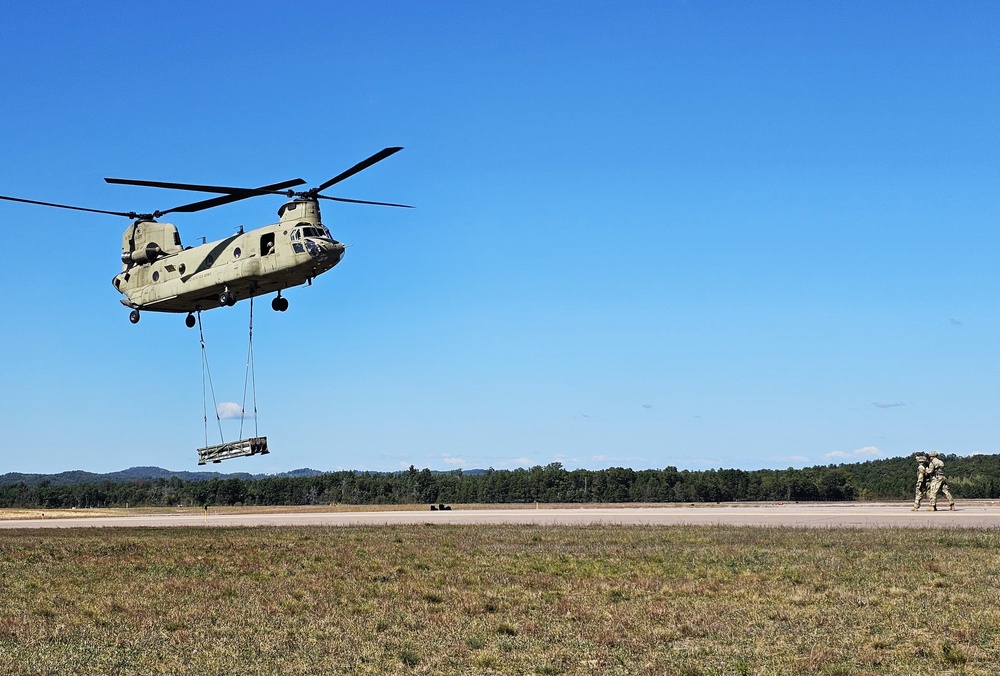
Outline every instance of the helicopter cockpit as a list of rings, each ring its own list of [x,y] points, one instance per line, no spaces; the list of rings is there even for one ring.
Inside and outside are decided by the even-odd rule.
[[[332,255],[336,259],[334,263],[342,258],[344,249],[343,245],[335,241],[326,227],[319,223],[299,222],[289,235],[293,252],[301,254],[307,252],[312,259],[325,260]]]

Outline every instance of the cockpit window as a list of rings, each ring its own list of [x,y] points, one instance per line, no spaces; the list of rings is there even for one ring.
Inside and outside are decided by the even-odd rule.
[[[324,238],[329,239],[330,235],[326,228],[322,226],[314,227],[309,226],[301,228],[304,237]]]
[[[325,227],[321,225],[314,227],[310,225],[300,224],[300,226],[293,230],[289,238],[293,241],[297,241],[303,238],[310,238],[331,239],[331,235]]]

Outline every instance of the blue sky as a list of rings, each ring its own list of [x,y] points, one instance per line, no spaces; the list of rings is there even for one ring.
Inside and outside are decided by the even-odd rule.
[[[293,469],[508,468],[557,462],[572,467],[778,468],[889,457],[930,449],[963,454],[1000,452],[1000,276],[995,265],[1000,247],[1000,10],[994,2],[590,2],[135,3],[100,2],[8,4],[0,28],[0,194],[118,211],[164,209],[193,200],[192,194],[104,184],[103,176],[256,186],[299,176],[314,186],[387,145],[406,149],[327,192],[338,196],[413,204],[415,210],[323,203],[324,221],[349,248],[343,262],[311,286],[289,290],[286,314],[257,303],[254,332],[260,433],[269,436],[272,454],[208,467],[222,471],[277,472]],[[5,300],[0,367],[3,472],[111,471],[139,464],[192,470],[204,439],[200,344],[181,316],[148,313],[133,327],[112,286],[125,219],[0,201],[0,286]],[[203,315],[218,400],[242,399],[248,304]],[[261,197],[198,213],[169,215],[188,244],[275,222],[281,197]],[[227,439],[237,435],[238,423],[223,421]]]

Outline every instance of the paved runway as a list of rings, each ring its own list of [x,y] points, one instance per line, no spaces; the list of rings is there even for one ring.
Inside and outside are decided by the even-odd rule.
[[[147,514],[104,517],[44,518],[39,511],[40,518],[0,520],[0,528],[182,527],[311,526],[403,525],[428,523],[481,525],[498,524],[581,525],[596,524],[649,525],[683,525],[785,526],[819,528],[930,527],[995,528],[1000,526],[1000,501],[959,501],[956,511],[912,512],[910,503],[737,503],[632,507],[588,507],[464,509],[459,504],[449,511],[400,511],[265,513],[228,514],[222,513]]]

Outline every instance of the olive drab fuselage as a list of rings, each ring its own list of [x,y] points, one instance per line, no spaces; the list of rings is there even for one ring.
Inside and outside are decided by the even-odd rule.
[[[297,199],[283,205],[279,211],[279,222],[198,246],[183,248],[177,228],[173,224],[147,220],[136,221],[123,233],[122,248],[123,270],[113,278],[113,285],[123,295],[122,304],[135,310],[188,313],[220,307],[228,296],[231,302],[285,289],[306,283],[339,263],[344,253],[344,245],[334,240],[322,222],[316,199]]]
[[[322,223],[318,200],[403,208],[409,205],[331,196],[322,192],[402,150],[399,146],[386,147],[313,188],[297,192],[291,188],[306,184],[301,177],[251,188],[105,177],[107,183],[218,194],[218,196],[151,212],[115,211],[1,195],[0,200],[124,217],[133,222],[122,236],[122,271],[112,279],[114,287],[123,295],[122,304],[130,308],[129,319],[135,325],[140,319],[140,311],[188,313],[185,324],[194,328],[200,311],[234,304],[239,300],[276,292],[270,306],[277,312],[288,310],[288,300],[280,295],[282,290],[307,283],[339,264],[346,247],[333,239]],[[192,213],[263,195],[283,195],[288,201],[278,211],[279,223],[244,232],[241,226],[239,233],[224,239],[185,249],[175,225],[155,220],[170,213]]]

